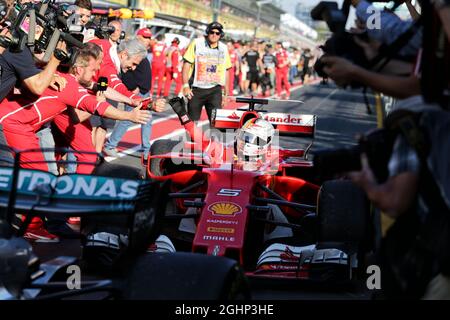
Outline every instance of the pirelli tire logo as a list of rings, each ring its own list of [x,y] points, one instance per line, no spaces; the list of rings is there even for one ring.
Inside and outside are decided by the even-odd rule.
[[[234,203],[228,202],[218,202],[211,204],[208,208],[209,211],[213,213],[213,215],[218,216],[229,217],[233,217],[242,212],[242,208],[238,205]]]
[[[235,229],[233,228],[214,227],[209,227],[208,226],[207,231],[213,233],[218,233],[233,234],[235,233]]]

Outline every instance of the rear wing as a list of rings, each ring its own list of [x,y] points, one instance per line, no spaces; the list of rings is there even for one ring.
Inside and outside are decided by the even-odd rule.
[[[271,123],[275,129],[279,130],[280,135],[285,136],[301,136],[314,138],[317,118],[316,115],[281,113],[256,111],[238,110],[217,109],[213,115],[212,123],[212,127],[220,130],[233,129],[235,130],[241,128],[246,121],[254,117],[259,117]]]

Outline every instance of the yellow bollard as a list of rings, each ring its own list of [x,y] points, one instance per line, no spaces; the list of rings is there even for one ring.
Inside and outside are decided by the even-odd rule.
[[[377,120],[377,126],[378,128],[382,128],[384,124],[384,120],[385,114],[382,101],[381,94],[379,93],[375,93],[375,105]],[[386,234],[387,230],[391,227],[394,222],[394,219],[393,219],[385,214],[385,213],[381,211],[381,230],[383,238]]]

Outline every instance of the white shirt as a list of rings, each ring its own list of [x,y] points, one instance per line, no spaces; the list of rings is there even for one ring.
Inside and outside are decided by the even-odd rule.
[[[112,43],[112,45],[110,49],[110,56],[113,62],[116,67],[118,75],[121,71],[120,64],[120,60],[118,56],[117,49],[117,43]]]

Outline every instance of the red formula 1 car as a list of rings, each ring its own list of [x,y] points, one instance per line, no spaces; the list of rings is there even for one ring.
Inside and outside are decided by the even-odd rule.
[[[336,180],[321,182],[316,178],[312,162],[308,158],[308,148],[293,150],[272,146],[270,164],[257,170],[245,170],[236,159],[236,143],[224,144],[223,151],[210,153],[211,141],[207,144],[194,138],[194,142],[159,140],[152,145],[147,172],[149,178],[162,181],[172,180],[172,188],[163,232],[173,243],[165,246],[178,251],[188,251],[232,258],[240,262],[249,277],[255,278],[308,280],[317,281],[349,281],[352,277],[352,271],[357,267],[359,254],[365,246],[369,228],[369,205],[364,193],[348,181]],[[237,102],[250,104],[248,109],[226,110],[217,110],[212,122],[214,128],[222,130],[241,130],[250,119],[266,119],[282,135],[300,135],[304,137],[314,138],[316,121],[316,115],[274,113],[255,109],[256,104],[267,104],[269,100],[248,98],[237,98]]]

